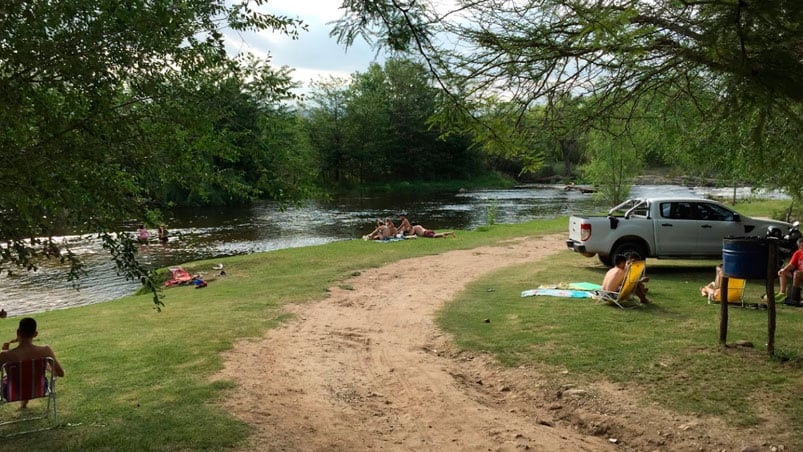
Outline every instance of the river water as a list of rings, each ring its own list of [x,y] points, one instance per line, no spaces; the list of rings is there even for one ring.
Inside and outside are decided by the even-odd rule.
[[[166,221],[171,234],[170,241],[165,245],[153,243],[140,248],[140,259],[150,267],[164,267],[196,260],[357,239],[372,230],[377,219],[388,217],[396,221],[400,215],[406,215],[414,225],[418,223],[435,230],[470,230],[489,223],[491,217],[498,224],[509,224],[603,209],[608,206],[596,205],[593,196],[575,191],[565,191],[563,185],[536,185],[509,189],[475,190],[427,195],[425,199],[412,193],[369,195],[341,198],[328,202],[310,202],[303,205],[283,209],[273,202],[262,202],[249,208],[220,208],[180,209],[170,212]],[[79,291],[66,281],[65,267],[46,262],[38,271],[0,276],[0,306],[14,316],[108,301],[133,293],[139,285],[116,276],[113,265],[98,243],[91,238],[74,236],[63,238],[87,263],[88,274],[81,279]],[[708,188],[692,188],[670,185],[652,186],[633,186],[632,196],[672,195],[702,197],[711,195],[732,196],[732,189],[720,191]],[[742,197],[751,195],[748,190],[741,190],[736,194]]]

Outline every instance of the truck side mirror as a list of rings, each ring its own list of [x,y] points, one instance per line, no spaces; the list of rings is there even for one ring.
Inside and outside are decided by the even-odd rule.
[[[741,218],[739,214],[735,213],[734,213],[733,217],[733,221],[737,222],[741,222]]]

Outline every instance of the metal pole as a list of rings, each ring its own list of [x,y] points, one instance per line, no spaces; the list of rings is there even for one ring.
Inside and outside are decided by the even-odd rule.
[[[776,268],[775,264],[777,251],[777,243],[772,240],[768,240],[768,247],[767,269],[766,280],[767,303],[768,315],[768,328],[767,351],[769,356],[774,356],[774,344],[776,324],[776,308],[774,292],[774,285],[776,274]]]
[[[723,272],[720,290],[720,334],[719,339],[720,345],[725,346],[726,344],[728,324],[728,291],[729,277]]]

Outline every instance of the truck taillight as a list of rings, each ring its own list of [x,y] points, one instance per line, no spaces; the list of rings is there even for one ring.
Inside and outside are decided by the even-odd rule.
[[[586,224],[580,224],[580,240],[582,241],[586,241],[590,239],[591,237],[591,224],[584,223]]]

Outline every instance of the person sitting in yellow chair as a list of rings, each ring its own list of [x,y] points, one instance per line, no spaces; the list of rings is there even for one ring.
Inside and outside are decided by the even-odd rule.
[[[614,258],[614,267],[609,270],[604,277],[601,290],[608,292],[617,292],[619,291],[626,273],[626,269],[627,265],[636,260],[641,260],[636,256],[632,254],[626,256],[617,254]],[[644,285],[650,278],[642,277],[636,287],[634,293],[639,299],[641,303],[646,304],[650,303],[646,296],[647,289]]]

